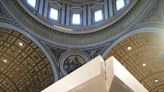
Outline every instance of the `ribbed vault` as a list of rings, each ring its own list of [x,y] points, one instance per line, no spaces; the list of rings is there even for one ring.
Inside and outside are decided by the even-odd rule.
[[[162,37],[155,33],[148,32],[144,32],[142,33],[138,33],[127,38],[122,41],[113,48],[111,50],[105,58],[107,59],[109,57],[113,55],[139,80],[150,92],[163,92],[164,90],[164,77],[163,79],[164,73],[164,42]]]
[[[54,81],[53,71],[51,66],[48,60],[45,55],[37,45],[32,41],[24,35],[12,30],[0,28],[0,92],[39,92],[46,87],[53,83]]]

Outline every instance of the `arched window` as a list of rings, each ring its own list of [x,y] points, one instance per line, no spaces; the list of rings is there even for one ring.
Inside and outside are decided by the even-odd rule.
[[[80,25],[81,23],[80,14],[73,14],[72,17],[72,24],[76,25]]]
[[[95,22],[97,22],[103,20],[103,15],[102,10],[98,10],[94,12],[94,18]]]
[[[31,7],[35,8],[36,6],[36,0],[27,0],[27,2]]]
[[[54,20],[58,20],[58,10],[54,8],[50,8],[49,17],[50,18]]]

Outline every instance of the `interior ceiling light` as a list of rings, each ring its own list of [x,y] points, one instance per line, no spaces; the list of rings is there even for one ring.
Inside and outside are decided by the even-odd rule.
[[[146,65],[146,63],[143,63],[142,66],[145,67]]]
[[[17,43],[20,45],[18,46],[23,46],[23,43],[21,42]]]
[[[157,79],[154,80],[156,83],[160,81]]]
[[[128,51],[132,49],[131,45],[130,47],[129,45],[127,48]]]
[[[3,62],[6,63],[8,62],[7,59],[3,59]]]

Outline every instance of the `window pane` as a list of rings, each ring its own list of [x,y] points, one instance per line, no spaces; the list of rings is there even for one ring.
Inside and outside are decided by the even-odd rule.
[[[117,11],[121,9],[125,6],[125,1],[123,0],[116,0],[116,5]]]
[[[103,17],[102,10],[97,10],[99,11],[95,11],[95,22],[103,20]]]
[[[27,3],[34,8],[35,8],[36,4],[36,0],[27,0]]]
[[[49,16],[51,19],[58,20],[58,10],[57,9],[51,8],[50,11],[50,15]]]
[[[72,24],[80,24],[81,20],[80,19],[80,14],[73,14],[72,19]]]

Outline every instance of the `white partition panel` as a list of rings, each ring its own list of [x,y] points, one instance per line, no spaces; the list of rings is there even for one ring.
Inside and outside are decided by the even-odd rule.
[[[140,82],[135,79],[117,60],[113,57],[111,57],[105,61],[103,60],[101,56],[99,56],[84,65],[71,73],[60,80],[56,82],[41,92],[148,92],[140,83]]]
[[[105,79],[104,75],[105,77],[104,66],[104,61],[100,56],[92,60],[86,64],[74,71],[65,77],[53,84],[41,92],[105,92]]]
[[[112,56],[113,57],[111,57],[105,61],[106,65],[106,78],[107,76],[106,84],[107,92],[148,92],[148,91],[134,76],[119,62]],[[110,80],[113,79],[112,81]]]

